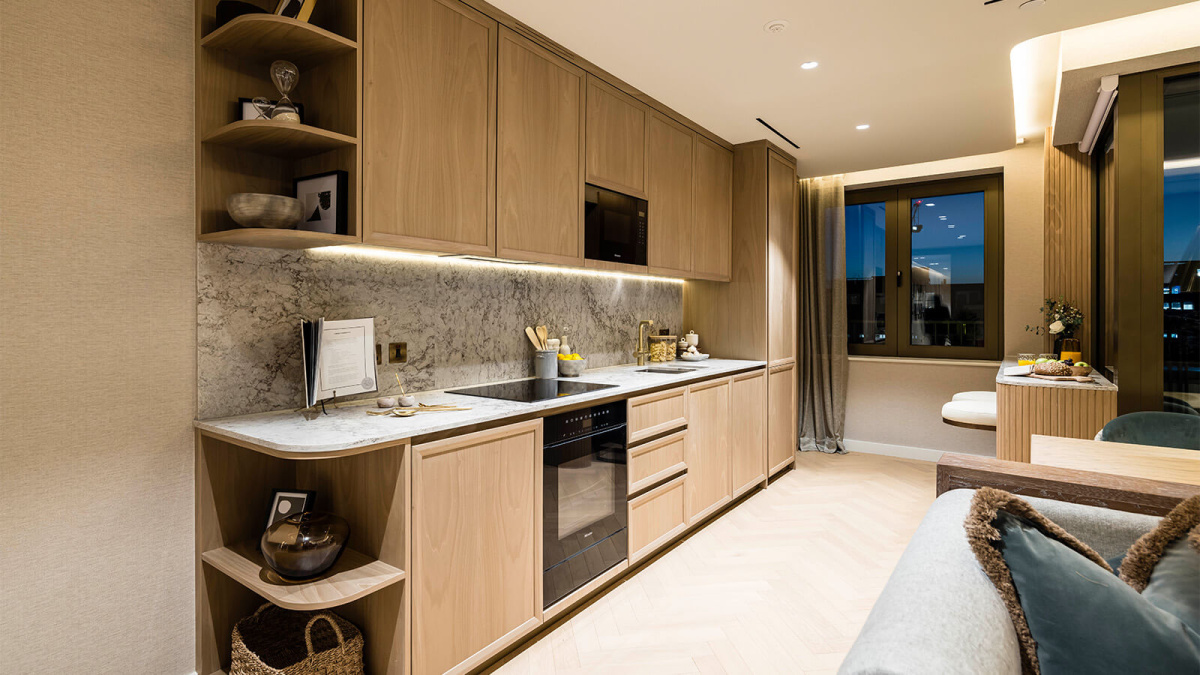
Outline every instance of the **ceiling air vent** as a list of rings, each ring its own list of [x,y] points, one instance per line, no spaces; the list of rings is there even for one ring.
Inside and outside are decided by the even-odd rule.
[[[801,147],[785,136],[760,117],[755,119],[760,123],[780,138],[782,139],[794,148],[798,149]]]

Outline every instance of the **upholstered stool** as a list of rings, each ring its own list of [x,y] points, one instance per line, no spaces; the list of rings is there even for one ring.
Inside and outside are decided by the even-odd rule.
[[[994,431],[997,423],[997,404],[994,392],[962,392],[954,395],[953,400],[944,404],[942,410],[943,422],[950,425],[973,429]]]

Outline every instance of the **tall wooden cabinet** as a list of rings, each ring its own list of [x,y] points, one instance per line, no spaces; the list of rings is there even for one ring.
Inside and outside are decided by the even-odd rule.
[[[733,228],[731,242],[732,257],[729,283],[691,281],[684,288],[684,324],[702,335],[706,351],[727,357],[768,361],[767,409],[768,473],[775,474],[793,462],[796,445],[796,395],[797,277],[797,185],[794,159],[768,142],[760,141],[735,146],[733,158]]]
[[[585,72],[507,28],[501,29],[499,51],[497,158],[497,253],[499,257],[550,263],[582,265],[583,171],[585,96]]]
[[[454,0],[365,0],[364,99],[364,243],[460,254],[494,255],[495,249],[495,216],[496,58],[498,22]]]
[[[542,622],[542,421],[537,419],[413,447],[412,562],[412,670],[415,675],[433,675],[467,672],[479,666]]]

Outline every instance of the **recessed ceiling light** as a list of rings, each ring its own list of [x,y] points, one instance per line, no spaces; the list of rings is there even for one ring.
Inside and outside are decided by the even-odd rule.
[[[815,69],[820,64],[816,61],[803,62],[800,67],[805,70]]]
[[[947,216],[943,215],[941,215],[937,217],[941,220],[946,220],[947,218]]]
[[[766,23],[763,27],[764,31],[773,34],[777,34],[783,32],[790,24],[785,20],[774,20]]]
[[[960,240],[962,239],[965,239],[967,235],[963,234],[965,235],[960,235],[956,238]]]
[[[955,229],[956,225],[954,224],[949,224],[947,225],[948,229]]]
[[[866,130],[870,128],[870,124],[860,124],[856,126],[857,131],[858,130]]]
[[[936,206],[936,204],[932,202],[930,202],[925,204],[926,206],[931,207]]]

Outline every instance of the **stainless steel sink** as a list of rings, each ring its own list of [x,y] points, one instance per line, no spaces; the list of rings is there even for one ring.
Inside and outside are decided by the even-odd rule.
[[[665,366],[660,366],[658,367],[650,367],[636,370],[635,372],[642,372],[664,374],[681,374],[695,372],[696,368],[689,368]]]

